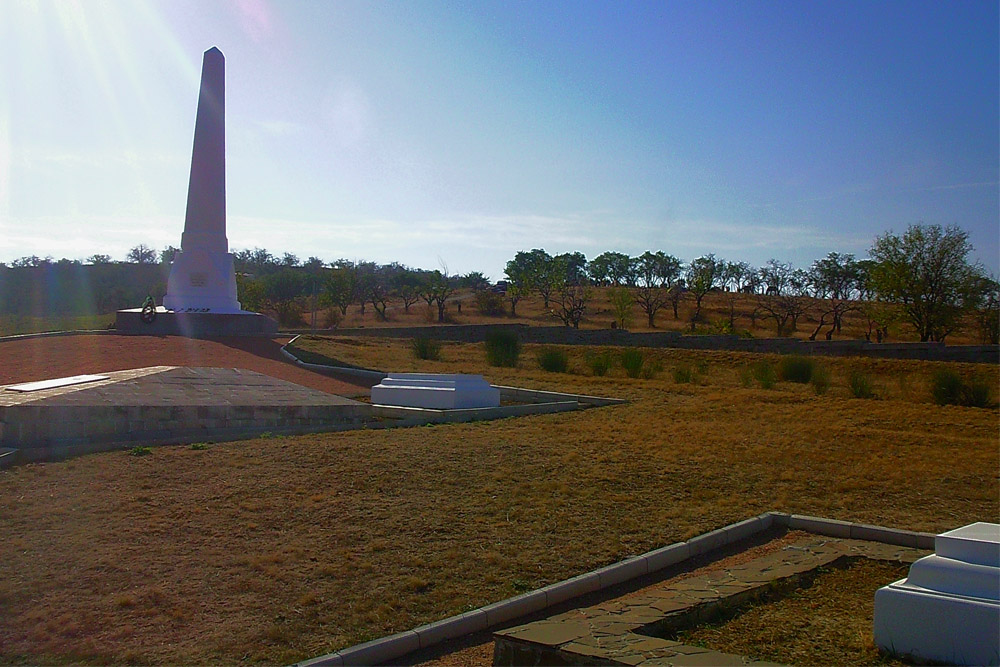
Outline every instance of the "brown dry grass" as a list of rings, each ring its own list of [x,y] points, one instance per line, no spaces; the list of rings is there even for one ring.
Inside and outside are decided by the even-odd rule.
[[[553,326],[562,324],[544,304],[541,298],[533,294],[521,300],[517,306],[518,317],[481,315],[475,305],[474,293],[461,289],[449,303],[447,310],[448,324],[519,324]],[[716,326],[729,322],[730,298],[734,301],[736,329],[749,331],[754,337],[774,337],[776,333],[773,321],[758,318],[755,325],[750,316],[755,307],[754,297],[713,291],[704,298],[699,332],[713,332]],[[363,315],[358,306],[351,306],[346,317],[339,318],[339,328],[361,327],[378,328],[437,324],[437,307],[430,309],[422,301],[411,306],[407,313],[400,304],[391,304],[385,321],[379,319],[369,305]],[[654,328],[649,328],[646,315],[637,305],[633,305],[628,329],[632,331],[677,331],[690,334],[690,320],[694,311],[694,299],[687,296],[681,301],[676,319],[669,305],[657,313]],[[588,329],[609,329],[615,319],[609,288],[594,288],[580,327]],[[834,335],[833,340],[863,339],[868,324],[861,313],[851,312],[845,315],[841,333]],[[974,324],[970,320],[963,329],[947,336],[947,344],[977,344],[982,342]],[[891,341],[914,341],[918,339],[912,327],[902,317],[890,327],[889,333]],[[811,311],[799,319],[798,330],[792,333],[793,337],[805,339],[816,329],[818,317]],[[325,313],[318,313],[316,326],[325,327]],[[311,312],[303,315],[303,322],[311,322]],[[829,325],[816,338],[823,341]],[[458,312],[457,305],[461,301],[462,311]],[[812,301],[814,310],[818,302]]]
[[[874,597],[877,589],[906,576],[909,565],[864,559],[858,559],[845,568],[824,569],[808,587],[798,589],[780,600],[755,605],[726,622],[703,626],[677,636],[678,641],[755,659],[793,665],[904,665],[903,661],[882,656],[873,642]]]
[[[773,391],[739,386],[738,371],[753,355],[672,350],[647,351],[662,361],[666,371],[653,380],[630,380],[618,369],[603,379],[583,374],[585,349],[569,347],[573,375],[537,371],[532,353],[522,355],[523,368],[486,370],[493,382],[629,398],[630,405],[491,422],[255,440],[215,445],[202,452],[183,447],[158,448],[148,457],[104,453],[61,463],[27,466],[0,473],[0,558],[5,576],[0,577],[0,660],[11,662],[291,662],[425,623],[598,567],[770,509],[804,513],[917,530],[938,531],[998,516],[998,411],[932,405],[921,382],[939,363],[828,359],[835,387],[820,397],[806,385],[779,384]],[[458,372],[484,372],[482,345],[445,344],[439,362],[416,362],[406,341],[374,340],[349,343],[303,342],[318,351],[367,366]],[[848,399],[843,379],[854,365],[865,367],[878,384],[883,400]],[[700,367],[696,384],[674,384],[669,370],[679,362]],[[997,387],[997,366],[950,365],[967,375],[982,375]]]

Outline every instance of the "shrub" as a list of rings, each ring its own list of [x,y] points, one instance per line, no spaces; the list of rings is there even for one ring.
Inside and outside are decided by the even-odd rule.
[[[190,449],[194,450],[199,451],[207,450],[209,448],[208,444],[204,443],[194,443],[190,445]]]
[[[135,446],[128,451],[129,455],[139,457],[150,455],[152,453],[152,449],[150,447],[140,446]]]
[[[990,387],[988,383],[977,379],[966,383],[957,372],[950,369],[939,369],[933,374],[931,382],[931,391],[934,402],[940,405],[958,405],[970,407],[987,407],[990,402]]]
[[[661,363],[657,361],[652,360],[644,364],[640,373],[640,377],[644,379],[652,379],[662,371],[663,367]]]
[[[595,376],[605,376],[610,369],[612,364],[612,356],[610,352],[604,351],[605,352],[588,354],[586,358],[587,365]]]
[[[931,391],[934,402],[940,405],[960,404],[964,384],[958,373],[950,369],[943,368],[936,371],[933,375],[931,381]]]
[[[488,291],[481,291],[476,293],[475,298],[478,311],[482,316],[497,317],[506,315],[504,295]]]
[[[849,375],[848,384],[851,393],[855,398],[866,399],[870,399],[875,397],[874,389],[870,379],[867,375],[860,371],[856,370],[852,370]]]
[[[521,349],[521,343],[516,332],[499,330],[490,332],[486,337],[485,342],[486,355],[488,363],[492,366],[507,367],[516,367]]]
[[[689,383],[693,382],[695,374],[691,367],[687,365],[682,365],[674,368],[672,373],[674,382],[680,384]]]
[[[814,371],[815,363],[812,359],[798,355],[790,355],[782,358],[779,363],[778,368],[778,375],[781,380],[805,384],[809,382]]]
[[[538,363],[541,368],[549,372],[566,372],[568,365],[568,355],[564,350],[553,348],[542,349],[538,354]]]
[[[824,395],[828,390],[831,383],[831,378],[829,370],[823,366],[815,365],[812,370],[810,382],[816,395]]]
[[[758,383],[761,388],[765,389],[769,389],[773,388],[777,381],[777,375],[773,366],[769,361],[761,360],[750,365],[749,370],[749,374],[750,378]]]
[[[440,356],[441,343],[437,340],[424,337],[419,337],[412,340],[412,348],[415,355],[418,359],[429,360],[438,360]]]
[[[627,376],[631,378],[637,378],[641,375],[644,359],[644,355],[640,350],[629,348],[622,351],[620,358],[621,364],[625,371]]]

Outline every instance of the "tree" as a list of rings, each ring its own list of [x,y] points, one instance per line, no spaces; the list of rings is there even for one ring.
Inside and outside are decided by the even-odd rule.
[[[861,268],[852,254],[842,255],[832,251],[826,258],[815,261],[809,271],[809,283],[817,302],[817,307],[820,317],[816,328],[810,336],[809,340],[814,340],[826,323],[831,325],[825,336],[827,340],[831,340],[834,332],[840,333],[844,314],[858,309],[859,305],[856,299],[860,295]]]
[[[985,296],[982,304],[976,313],[976,321],[982,342],[986,344],[1000,344],[1000,283],[993,277],[984,279],[983,291]]]
[[[304,307],[301,299],[307,291],[309,284],[309,280],[306,274],[287,268],[278,272],[266,275],[261,280],[265,301],[268,307],[275,312],[280,323],[287,326],[294,326],[302,323],[302,314]]]
[[[701,315],[702,301],[705,295],[720,285],[725,267],[725,262],[717,259],[713,253],[693,260],[687,268],[686,282],[688,291],[694,296],[696,303],[695,311],[691,319],[691,327],[693,331],[697,322],[701,321]]]
[[[680,276],[681,270],[681,262],[677,258],[659,251],[655,253],[647,251],[632,261],[636,275],[635,285],[631,289],[633,297],[647,316],[648,327],[655,328],[655,314],[670,302],[671,289],[676,283]]]
[[[131,263],[140,264],[155,264],[159,254],[152,248],[143,244],[139,244],[131,249],[126,256],[126,261]]]
[[[631,286],[635,284],[635,269],[632,258],[623,253],[609,251],[595,257],[588,266],[592,280],[601,284]]]
[[[438,269],[426,276],[422,290],[423,292],[422,296],[429,306],[433,304],[437,305],[438,315],[438,322],[445,323],[445,318],[446,302],[454,292],[454,282],[445,274]]]
[[[985,273],[981,265],[970,263],[967,257],[973,248],[968,239],[968,234],[957,227],[943,228],[939,225],[911,225],[902,237],[888,233],[876,239],[869,253],[874,262],[870,278],[876,294],[887,301],[899,304],[905,316],[916,330],[921,341],[943,341],[946,336],[958,328],[964,315],[974,310],[984,299]]]
[[[168,244],[159,252],[159,262],[162,264],[167,265],[172,262],[176,253],[180,252],[180,249]]]
[[[587,279],[587,261],[585,255],[580,252],[557,254],[554,258],[557,262],[561,262],[565,272],[565,281],[570,284],[578,284]]]
[[[475,293],[489,288],[490,284],[490,279],[484,273],[477,271],[473,271],[461,276],[459,282],[461,287],[472,289]]]
[[[358,292],[357,272],[353,263],[347,262],[342,264],[338,264],[326,274],[323,284],[324,297],[327,302],[340,310],[341,316],[346,316],[348,307],[356,301]]]
[[[376,312],[377,318],[383,321],[387,321],[386,310],[391,291],[389,272],[389,267],[376,264],[372,262],[361,262],[356,265],[357,278],[359,293],[359,298],[363,301],[368,301]]]
[[[404,306],[404,311],[409,313],[409,307],[415,303],[420,299],[420,295],[422,280],[420,274],[413,270],[404,268],[395,274],[393,280],[393,288],[396,294],[402,299]]]
[[[94,254],[86,259],[86,263],[93,265],[106,265],[112,263],[112,259],[109,255],[103,254]]]
[[[584,281],[577,284],[562,283],[557,290],[555,297],[557,308],[551,312],[567,326],[578,328],[586,309],[586,305],[592,295],[591,287]]]
[[[808,310],[807,291],[809,283],[807,273],[800,269],[794,269],[791,265],[771,259],[759,272],[762,282],[767,286],[763,293],[757,295],[757,309],[775,321],[777,336],[786,336],[797,330],[797,320]]]
[[[628,329],[631,323],[632,318],[631,313],[635,301],[631,293],[628,288],[621,286],[611,287],[608,294],[617,327],[623,329]]]

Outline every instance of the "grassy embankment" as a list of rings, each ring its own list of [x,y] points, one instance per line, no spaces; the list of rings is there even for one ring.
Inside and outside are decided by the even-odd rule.
[[[407,341],[300,339],[302,345],[321,355],[373,368],[484,373],[492,382],[628,398],[629,405],[491,422],[219,443],[204,449],[165,446],[141,458],[113,452],[0,472],[0,557],[5,573],[0,579],[0,661],[12,662],[286,663],[409,628],[586,571],[772,509],[935,532],[1000,515],[998,410],[934,405],[926,385],[933,370],[945,366],[998,387],[998,367],[866,359],[825,359],[831,388],[818,396],[811,386],[780,381],[771,389],[744,385],[742,369],[760,357],[740,353],[646,350],[664,368],[654,379],[628,379],[617,366],[604,378],[588,374],[585,347],[567,347],[570,373],[539,371],[532,345],[523,350],[519,369],[489,368],[481,345],[443,344],[440,361],[416,361]],[[852,370],[867,374],[879,399],[855,399],[846,387]],[[675,383],[674,370],[684,366],[695,376],[692,383]]]

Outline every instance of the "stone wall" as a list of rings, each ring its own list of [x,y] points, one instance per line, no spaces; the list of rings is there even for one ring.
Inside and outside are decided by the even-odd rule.
[[[329,335],[399,338],[425,337],[433,339],[475,343],[483,341],[491,330],[505,330],[517,332],[523,342],[532,343],[576,345],[630,346],[642,347],[739,351],[760,353],[866,357],[983,363],[1000,363],[1000,345],[951,345],[929,342],[872,343],[862,340],[806,341],[790,338],[745,338],[729,335],[685,335],[675,331],[652,332],[633,332],[617,329],[576,329],[560,326],[535,327],[519,324],[498,324],[494,325],[454,325],[388,328],[358,328],[330,330]]]

